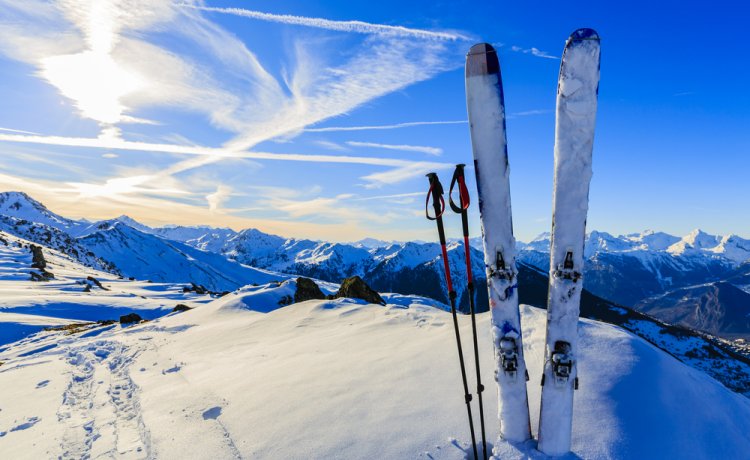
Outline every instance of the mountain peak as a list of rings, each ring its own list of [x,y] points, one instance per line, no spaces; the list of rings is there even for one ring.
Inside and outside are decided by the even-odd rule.
[[[24,192],[14,191],[10,191],[0,193],[0,214],[33,222],[45,224],[60,230],[68,230],[83,225],[82,223],[65,218],[56,214],[48,209],[41,203]]]
[[[683,238],[683,240],[692,246],[699,249],[715,247],[719,244],[720,238],[714,235],[711,235],[705,232],[700,229],[695,229]]]

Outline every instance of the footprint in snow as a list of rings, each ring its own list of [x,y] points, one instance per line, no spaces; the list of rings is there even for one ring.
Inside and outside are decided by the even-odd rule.
[[[12,428],[7,432],[5,431],[0,431],[0,437],[4,436],[9,432],[19,431],[28,429],[32,427],[42,419],[35,416],[29,418],[24,422]]]
[[[177,372],[181,370],[181,364],[175,364],[174,366],[168,369],[162,370],[162,374],[164,375],[168,373],[173,373]]]
[[[220,406],[215,406],[204,411],[202,415],[204,420],[215,420],[221,415],[222,409]]]
[[[44,380],[39,382],[38,382],[36,386],[36,389],[42,388],[46,386],[47,386],[50,381],[51,380]]]

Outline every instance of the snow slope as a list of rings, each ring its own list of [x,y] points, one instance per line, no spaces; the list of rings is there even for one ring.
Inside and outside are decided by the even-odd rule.
[[[264,308],[284,294],[270,286],[236,295],[243,302],[232,304],[233,294],[193,310],[124,329],[118,326],[90,338],[46,332],[33,337],[37,342],[16,344],[0,353],[0,452],[3,458],[155,457],[168,459],[277,458],[371,459],[384,458],[464,459],[471,455],[449,313],[422,304],[416,297],[383,307],[348,300],[310,301],[274,309]],[[750,450],[746,429],[750,424],[750,402],[635,336],[603,323],[581,321],[580,391],[576,394],[573,449],[578,458],[740,458]],[[533,431],[536,431],[545,321],[544,310],[523,307],[524,341],[531,379],[529,385]],[[478,316],[488,415],[488,439],[495,439],[497,428],[492,409],[497,403],[492,377],[489,315]],[[501,458],[540,458],[532,441],[523,445],[497,444],[496,451]],[[469,318],[461,317],[462,333],[469,335]]]
[[[144,318],[155,318],[169,313],[178,303],[195,304],[212,300],[210,296],[183,291],[184,284],[154,283],[127,280],[111,274],[83,266],[66,254],[45,247],[42,251],[46,261],[46,270],[54,275],[54,279],[44,282],[33,282],[29,280],[31,271],[38,271],[31,267],[32,259],[27,240],[0,233],[7,245],[0,242],[0,346],[19,340],[46,327],[59,326],[87,321],[116,320],[122,315],[135,312]],[[93,277],[102,287],[97,286]]]

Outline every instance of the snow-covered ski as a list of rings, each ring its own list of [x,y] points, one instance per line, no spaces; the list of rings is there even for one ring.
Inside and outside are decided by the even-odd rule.
[[[554,157],[553,216],[550,256],[550,280],[549,284],[545,357],[539,428],[539,450],[548,455],[561,455],[570,452],[573,408],[573,392],[578,383],[577,364],[577,329],[583,280],[582,276],[584,259],[583,254],[590,179],[592,175],[592,155],[599,80],[600,48],[599,36],[594,30],[585,28],[574,31],[567,41],[562,58],[558,84]]]
[[[515,260],[515,241],[512,228],[509,174],[506,140],[504,98],[498,56],[490,44],[478,44],[471,48],[466,60],[466,94],[483,236],[484,250],[497,369],[495,373],[498,386],[500,433],[503,438],[510,441],[525,441],[531,437],[526,383],[527,375],[523,352],[517,288],[517,272]]]

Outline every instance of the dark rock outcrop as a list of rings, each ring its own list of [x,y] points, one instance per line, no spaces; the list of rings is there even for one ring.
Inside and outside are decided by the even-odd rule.
[[[359,276],[353,276],[342,281],[339,291],[331,298],[354,298],[361,299],[374,304],[385,305],[386,303],[378,293],[367,285]]]
[[[103,290],[108,291],[109,289],[103,286],[97,279],[92,276],[88,276],[87,279],[87,280],[91,282],[99,288]]]
[[[142,318],[136,313],[131,313],[126,315],[120,316],[119,322],[124,325],[125,324],[129,324],[138,323],[142,321]]]
[[[172,312],[179,312],[191,310],[193,308],[183,304],[178,304],[173,308]]]
[[[310,300],[318,300],[327,298],[318,286],[312,279],[303,277],[298,277],[296,281],[296,291],[294,297],[294,303]]]

